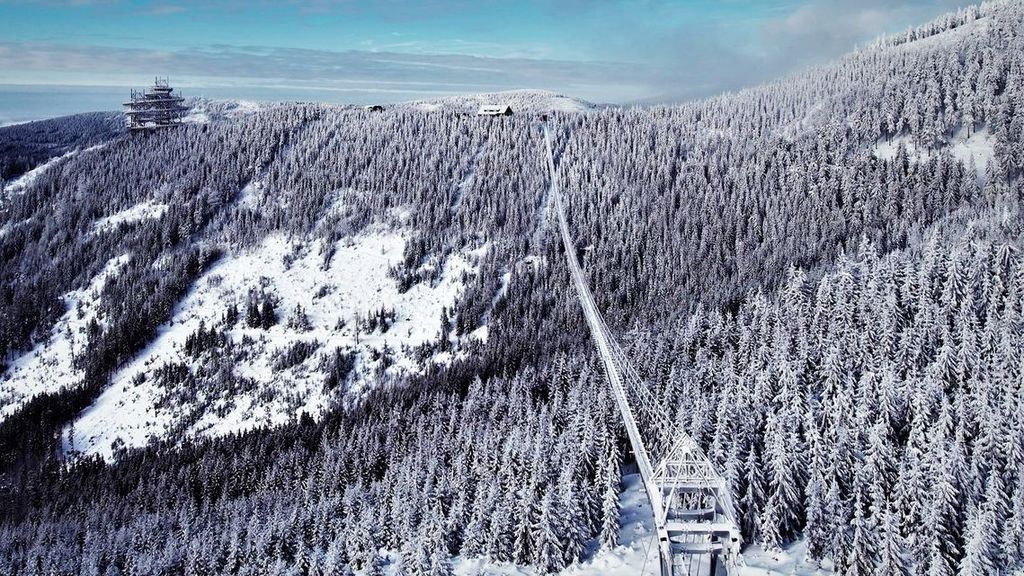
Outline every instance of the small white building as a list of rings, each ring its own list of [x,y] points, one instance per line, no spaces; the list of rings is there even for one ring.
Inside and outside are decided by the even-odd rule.
[[[511,106],[507,104],[502,105],[486,104],[480,107],[477,113],[478,116],[509,116],[513,114]]]

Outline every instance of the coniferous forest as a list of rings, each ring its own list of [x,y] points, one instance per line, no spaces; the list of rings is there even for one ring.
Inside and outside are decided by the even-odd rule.
[[[14,370],[71,311],[67,298],[120,262],[99,289],[72,363],[80,379],[24,398],[0,386],[0,573],[15,575],[399,574],[417,576],[453,574],[453,558],[486,558],[552,573],[616,546],[620,527],[619,496],[632,453],[571,284],[552,210],[539,113],[482,119],[456,109],[395,106],[382,112],[320,104],[281,104],[253,113],[152,133],[127,133],[118,114],[90,114],[0,128],[0,371]],[[779,82],[693,103],[549,113],[556,161],[579,258],[601,311],[670,417],[702,446],[728,481],[745,542],[772,552],[803,541],[808,559],[842,575],[980,576],[1024,568],[1024,179],[1024,5],[1007,0],[965,9]],[[248,335],[312,329],[304,309],[284,309],[270,288],[223,307],[186,339],[186,360],[154,370],[161,406],[188,407],[190,417],[140,445],[115,448],[113,458],[70,450],[66,439],[119,373],[169,326],[179,306],[219,263],[279,235],[315,246],[327,271],[339,241],[398,227],[407,235],[401,264],[388,273],[401,292],[439,284],[441,273],[427,265],[475,250],[482,254],[434,338],[404,353],[417,367],[403,372],[388,370],[392,349],[366,354],[306,341],[275,352],[275,371],[310,365],[329,403],[319,412],[295,407],[280,424],[209,433],[195,424],[217,416],[217,399],[255,387],[244,368],[257,341]],[[396,319],[394,310],[378,309],[361,316],[357,334],[385,334]],[[167,206],[159,215],[97,227],[96,222],[150,201]],[[350,386],[360,366],[375,366],[374,386]]]

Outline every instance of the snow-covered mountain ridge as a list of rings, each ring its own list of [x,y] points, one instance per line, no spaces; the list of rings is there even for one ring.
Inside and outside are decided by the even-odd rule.
[[[543,90],[520,89],[487,93],[466,94],[382,105],[385,109],[429,112],[446,111],[474,114],[485,104],[510,105],[514,112],[525,113],[559,112],[564,113],[587,112],[600,109],[601,105],[555,92]],[[260,102],[244,100],[189,98],[190,113],[183,119],[186,123],[206,123],[212,121],[235,120],[245,115],[260,113],[274,108],[293,105],[285,102]],[[359,110],[360,106],[339,104],[323,106],[336,111]]]
[[[410,108],[428,111],[445,109],[468,113],[474,113],[482,106],[486,104],[510,105],[514,112],[558,112],[567,113],[592,111],[599,107],[595,104],[579,99],[553,92],[541,90],[513,90],[490,93],[461,95],[406,103],[395,105],[401,108]]]

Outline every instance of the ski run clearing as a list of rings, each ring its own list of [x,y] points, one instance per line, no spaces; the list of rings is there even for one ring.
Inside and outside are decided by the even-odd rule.
[[[148,200],[134,206],[96,221],[93,225],[93,232],[96,233],[116,230],[122,224],[133,223],[149,219],[158,219],[167,211],[168,205]]]
[[[339,397],[325,388],[324,362],[337,348],[356,354],[355,368],[346,387],[357,393],[388,375],[421,370],[412,348],[436,339],[440,332],[443,309],[451,307],[463,289],[466,276],[476,274],[475,262],[487,248],[451,255],[444,261],[423,265],[443,267],[436,282],[421,281],[402,294],[389,270],[402,262],[406,239],[402,233],[381,230],[338,241],[328,268],[323,268],[325,246],[321,240],[307,243],[272,234],[254,249],[225,257],[199,279],[188,296],[176,308],[171,321],[161,327],[155,340],[137,357],[113,376],[110,386],[65,432],[65,448],[74,453],[95,454],[111,459],[116,447],[142,446],[157,438],[179,433],[217,435],[280,424],[304,411],[315,417]],[[155,371],[179,364],[201,373],[217,360],[190,358],[185,351],[186,339],[201,326],[224,328],[228,339],[237,345],[233,377],[247,384],[235,389],[198,389],[184,395],[162,382]],[[251,294],[276,300],[277,323],[268,329],[248,326],[244,315]],[[394,321],[386,330],[365,328],[365,318],[382,310],[394,310]],[[295,364],[281,368],[281,356],[301,341],[314,351]],[[234,303],[242,315],[232,328],[224,326],[225,312]],[[309,323],[297,328],[291,320],[300,305]]]
[[[24,193],[35,183],[37,179],[50,169],[60,163],[67,160],[76,155],[82,153],[89,152],[103,148],[107,144],[98,144],[87,148],[73,150],[62,155],[54,157],[26,172],[12,181],[7,183],[0,188],[0,206],[2,206],[6,198],[12,195]]]

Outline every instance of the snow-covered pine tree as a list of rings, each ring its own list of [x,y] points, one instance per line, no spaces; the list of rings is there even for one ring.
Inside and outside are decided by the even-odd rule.
[[[824,480],[819,471],[813,469],[807,486],[805,507],[806,513],[806,521],[803,534],[807,542],[807,560],[817,563],[826,558],[829,551],[831,541],[829,527],[825,511]]]
[[[959,576],[978,576],[996,574],[1005,563],[999,533],[998,519],[996,509],[1002,496],[1000,482],[994,481],[999,476],[993,474],[990,478],[983,503],[967,522],[967,535],[964,554],[959,566]]]
[[[844,568],[841,573],[845,576],[875,576],[878,564],[878,544],[875,539],[875,527],[870,518],[865,515],[865,506],[858,493],[855,497],[853,504],[853,519],[850,524],[851,542]]]
[[[543,574],[549,574],[561,570],[565,565],[565,559],[564,543],[559,529],[560,519],[554,487],[549,487],[543,491],[539,505],[537,519],[532,529],[533,555],[530,562]]]
[[[880,520],[877,524],[878,544],[878,561],[875,572],[879,576],[910,576],[910,571],[906,556],[907,548],[904,539],[901,535],[897,516],[893,510],[891,504],[886,502],[881,512]]]
[[[1011,566],[1024,562],[1024,468],[1018,468],[1016,472],[1016,478],[1013,495],[1011,499],[1012,504],[1009,516],[1003,524],[1001,530],[1003,541],[1002,545],[1006,556],[1007,564]]]
[[[741,513],[741,528],[746,541],[761,541],[760,519],[765,505],[765,486],[764,473],[758,453],[758,448],[756,444],[750,447],[745,460],[745,472],[746,480],[744,484],[746,489],[740,501]]]
[[[607,441],[606,454],[601,468],[604,484],[602,492],[601,509],[601,522],[599,534],[599,541],[602,548],[608,550],[614,548],[618,543],[620,524],[619,494],[620,488],[620,473],[619,451],[614,441]]]

